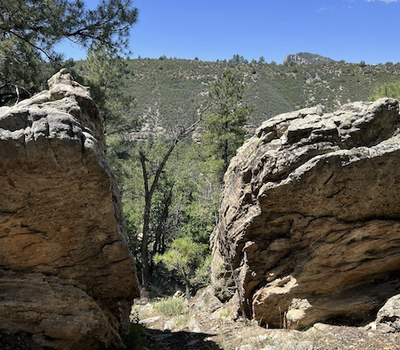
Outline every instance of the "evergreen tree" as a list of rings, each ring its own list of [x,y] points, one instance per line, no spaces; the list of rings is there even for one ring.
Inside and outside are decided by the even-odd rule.
[[[234,54],[236,55],[233,55],[232,59],[229,60],[229,63],[238,64],[247,64],[249,63],[247,59],[246,59],[242,56],[237,55],[239,54]]]
[[[241,146],[245,140],[246,132],[244,128],[252,109],[242,104],[244,93],[244,85],[235,78],[230,70],[225,70],[220,78],[213,83],[209,92],[209,104],[213,106],[212,111],[204,116],[204,125],[205,131],[202,136],[201,140],[205,154],[208,158],[213,163],[219,178],[222,181],[223,176],[227,169],[231,159],[236,153],[237,148]]]
[[[138,260],[138,269],[141,270],[142,284],[145,290],[149,286],[153,272],[153,259],[156,254],[162,254],[171,247],[171,243],[178,237],[188,237],[193,241],[203,246],[208,246],[209,236],[215,225],[217,218],[217,200],[220,186],[213,176],[204,172],[200,165],[204,160],[200,145],[187,138],[169,140],[160,134],[157,138],[149,136],[145,142],[127,142],[125,153],[119,155],[112,149],[114,154],[111,158],[111,164],[119,179],[128,231],[129,247]],[[118,134],[114,134],[107,139],[114,139]],[[204,250],[201,255],[206,256],[208,251]]]
[[[155,263],[163,262],[166,266],[168,270],[176,270],[183,278],[186,288],[186,296],[188,300],[190,296],[191,278],[194,274],[197,268],[201,265],[203,248],[201,244],[196,243],[189,237],[182,237],[174,240],[171,245],[171,248],[163,254],[158,254],[154,257]]]
[[[137,9],[131,6],[131,0],[105,0],[94,10],[86,9],[83,1],[79,0],[1,0],[0,6],[0,106],[10,103],[21,98],[26,98],[41,88],[49,77],[47,69],[52,69],[45,62],[59,62],[63,59],[54,49],[56,44],[65,39],[84,47],[89,47],[94,43],[110,48],[127,49],[130,26],[136,22],[137,16]]]
[[[396,82],[383,84],[376,87],[374,92],[372,96],[369,97],[369,101],[374,101],[378,99],[383,97],[387,97],[394,98],[400,101],[400,81]]]
[[[106,136],[110,136],[138,129],[140,125],[140,120],[132,116],[132,110],[135,105],[135,97],[129,94],[129,90],[126,86],[126,80],[123,79],[124,68],[126,63],[124,59],[118,55],[118,50],[114,48],[110,48],[96,45],[92,45],[88,52],[87,57],[83,64],[84,77],[83,84],[90,87],[92,96],[96,103],[104,120]]]

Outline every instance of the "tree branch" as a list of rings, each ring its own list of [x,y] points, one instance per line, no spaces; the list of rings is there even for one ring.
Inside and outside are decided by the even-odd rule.
[[[43,49],[34,44],[27,39],[20,35],[16,33],[11,29],[8,32],[13,35],[27,43],[27,44],[31,46],[37,50],[43,53],[49,60],[54,61],[54,58],[48,53]]]
[[[145,161],[146,163],[146,158],[143,152],[141,151],[139,151],[140,161],[142,169],[143,175],[144,184],[145,190],[145,194],[149,193],[148,178],[146,166]]]

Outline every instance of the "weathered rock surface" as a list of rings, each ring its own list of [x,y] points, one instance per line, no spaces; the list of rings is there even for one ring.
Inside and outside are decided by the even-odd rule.
[[[118,348],[123,347],[120,335],[128,325],[130,308],[133,300],[139,294],[134,260],[127,247],[125,225],[116,181],[104,156],[105,142],[102,123],[97,107],[91,98],[89,89],[75,83],[66,71],[62,71],[49,80],[49,89],[13,107],[0,107],[0,185],[1,189],[0,206],[0,328],[1,332],[30,334],[37,344],[57,349],[75,349]]]
[[[332,322],[350,324],[360,324],[374,319],[379,308],[392,296],[400,292],[400,146],[398,101],[391,99],[381,99],[373,103],[358,102],[345,105],[335,113],[323,114],[316,107],[278,116],[265,122],[239,150],[227,170],[220,206],[220,223],[212,238],[213,260],[213,273],[217,275],[224,269],[234,269],[238,275],[239,288],[248,316],[273,327],[287,326],[293,329],[307,327],[316,322]]]
[[[306,54],[308,58],[304,57],[304,53],[301,53],[297,54],[291,54],[286,56],[284,60],[285,63],[294,62],[299,64],[320,63],[328,63],[333,61],[332,59],[317,55]]]
[[[378,329],[383,327],[385,331],[390,332],[400,332],[400,295],[396,295],[389,299],[383,307],[379,311],[377,315],[376,324],[378,324]]]

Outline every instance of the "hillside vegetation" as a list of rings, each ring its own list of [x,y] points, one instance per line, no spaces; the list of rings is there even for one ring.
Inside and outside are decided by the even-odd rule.
[[[213,148],[219,142],[207,142],[207,132],[213,132],[208,140],[222,139],[229,142],[247,132],[236,127],[247,123],[249,133],[267,119],[279,114],[307,107],[322,105],[326,112],[333,111],[348,102],[366,100],[385,84],[384,91],[395,90],[400,77],[400,64],[389,63],[375,66],[334,61],[303,64],[292,62],[280,64],[264,63],[263,59],[249,62],[239,55],[228,61],[207,62],[196,60],[169,59],[165,57],[158,59],[123,59],[112,56],[112,61],[103,59],[104,55],[100,53],[83,62],[77,62],[73,68],[76,74],[84,77],[83,83],[90,86],[106,122],[107,136],[107,157],[119,181],[128,231],[128,244],[137,261],[138,270],[142,270],[142,281],[149,285],[149,293],[159,292],[158,287],[165,288],[164,279],[194,287],[207,283],[211,274],[209,264],[185,263],[190,269],[190,276],[181,268],[181,275],[177,269],[190,254],[177,246],[181,238],[186,238],[198,246],[194,261],[199,262],[209,261],[208,239],[218,220],[218,203],[222,185],[221,160],[226,165],[235,152],[230,152],[229,157],[224,157],[222,152]],[[216,108],[221,102],[228,115],[243,107],[252,113],[239,125],[237,120],[224,119],[224,114]],[[172,249],[181,254],[182,260],[173,264],[173,271],[166,270],[167,254]],[[201,127],[195,131],[196,137],[181,137],[190,133],[193,124]],[[197,123],[200,113],[206,105],[212,107],[204,113],[201,125]],[[231,93],[237,81],[240,87],[240,96]],[[229,84],[221,83],[225,74],[231,77]],[[120,108],[128,100],[134,103],[128,108]],[[141,124],[142,128],[139,133],[132,125]],[[217,100],[212,99],[214,90],[219,91]],[[210,126],[222,121],[216,128]]]
[[[352,101],[367,100],[378,86],[400,80],[400,64],[367,65],[363,62],[358,64],[332,61],[328,63],[299,64],[292,62],[281,64],[255,62],[240,64],[223,61],[209,62],[195,60],[169,59],[164,56],[159,59],[125,59],[121,76],[130,94],[136,98],[135,108],[131,110],[132,116],[154,121],[158,126],[168,130],[179,124],[189,123],[194,119],[194,110],[204,103],[206,95],[212,82],[227,68],[231,69],[234,75],[245,84],[245,104],[255,107],[248,123],[258,126],[265,120],[278,114],[321,104],[325,111],[332,111],[344,104]]]

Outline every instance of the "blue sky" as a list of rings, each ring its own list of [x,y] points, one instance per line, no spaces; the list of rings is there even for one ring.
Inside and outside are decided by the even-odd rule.
[[[229,59],[236,53],[250,60],[263,56],[267,62],[274,61],[281,64],[286,55],[301,52],[311,52],[337,60],[358,63],[362,60],[369,64],[400,62],[400,47],[398,43],[400,32],[399,20],[400,12],[400,0],[314,0],[308,1],[288,0],[147,0],[133,0],[133,5],[139,9],[139,21],[132,27],[130,40],[131,58],[142,57],[156,58],[163,56],[190,59],[197,57],[201,60],[210,61]],[[80,59],[85,57],[85,51],[74,48],[69,44],[63,44],[60,49],[65,53],[66,58]],[[91,8],[97,4],[99,0],[84,0]]]

